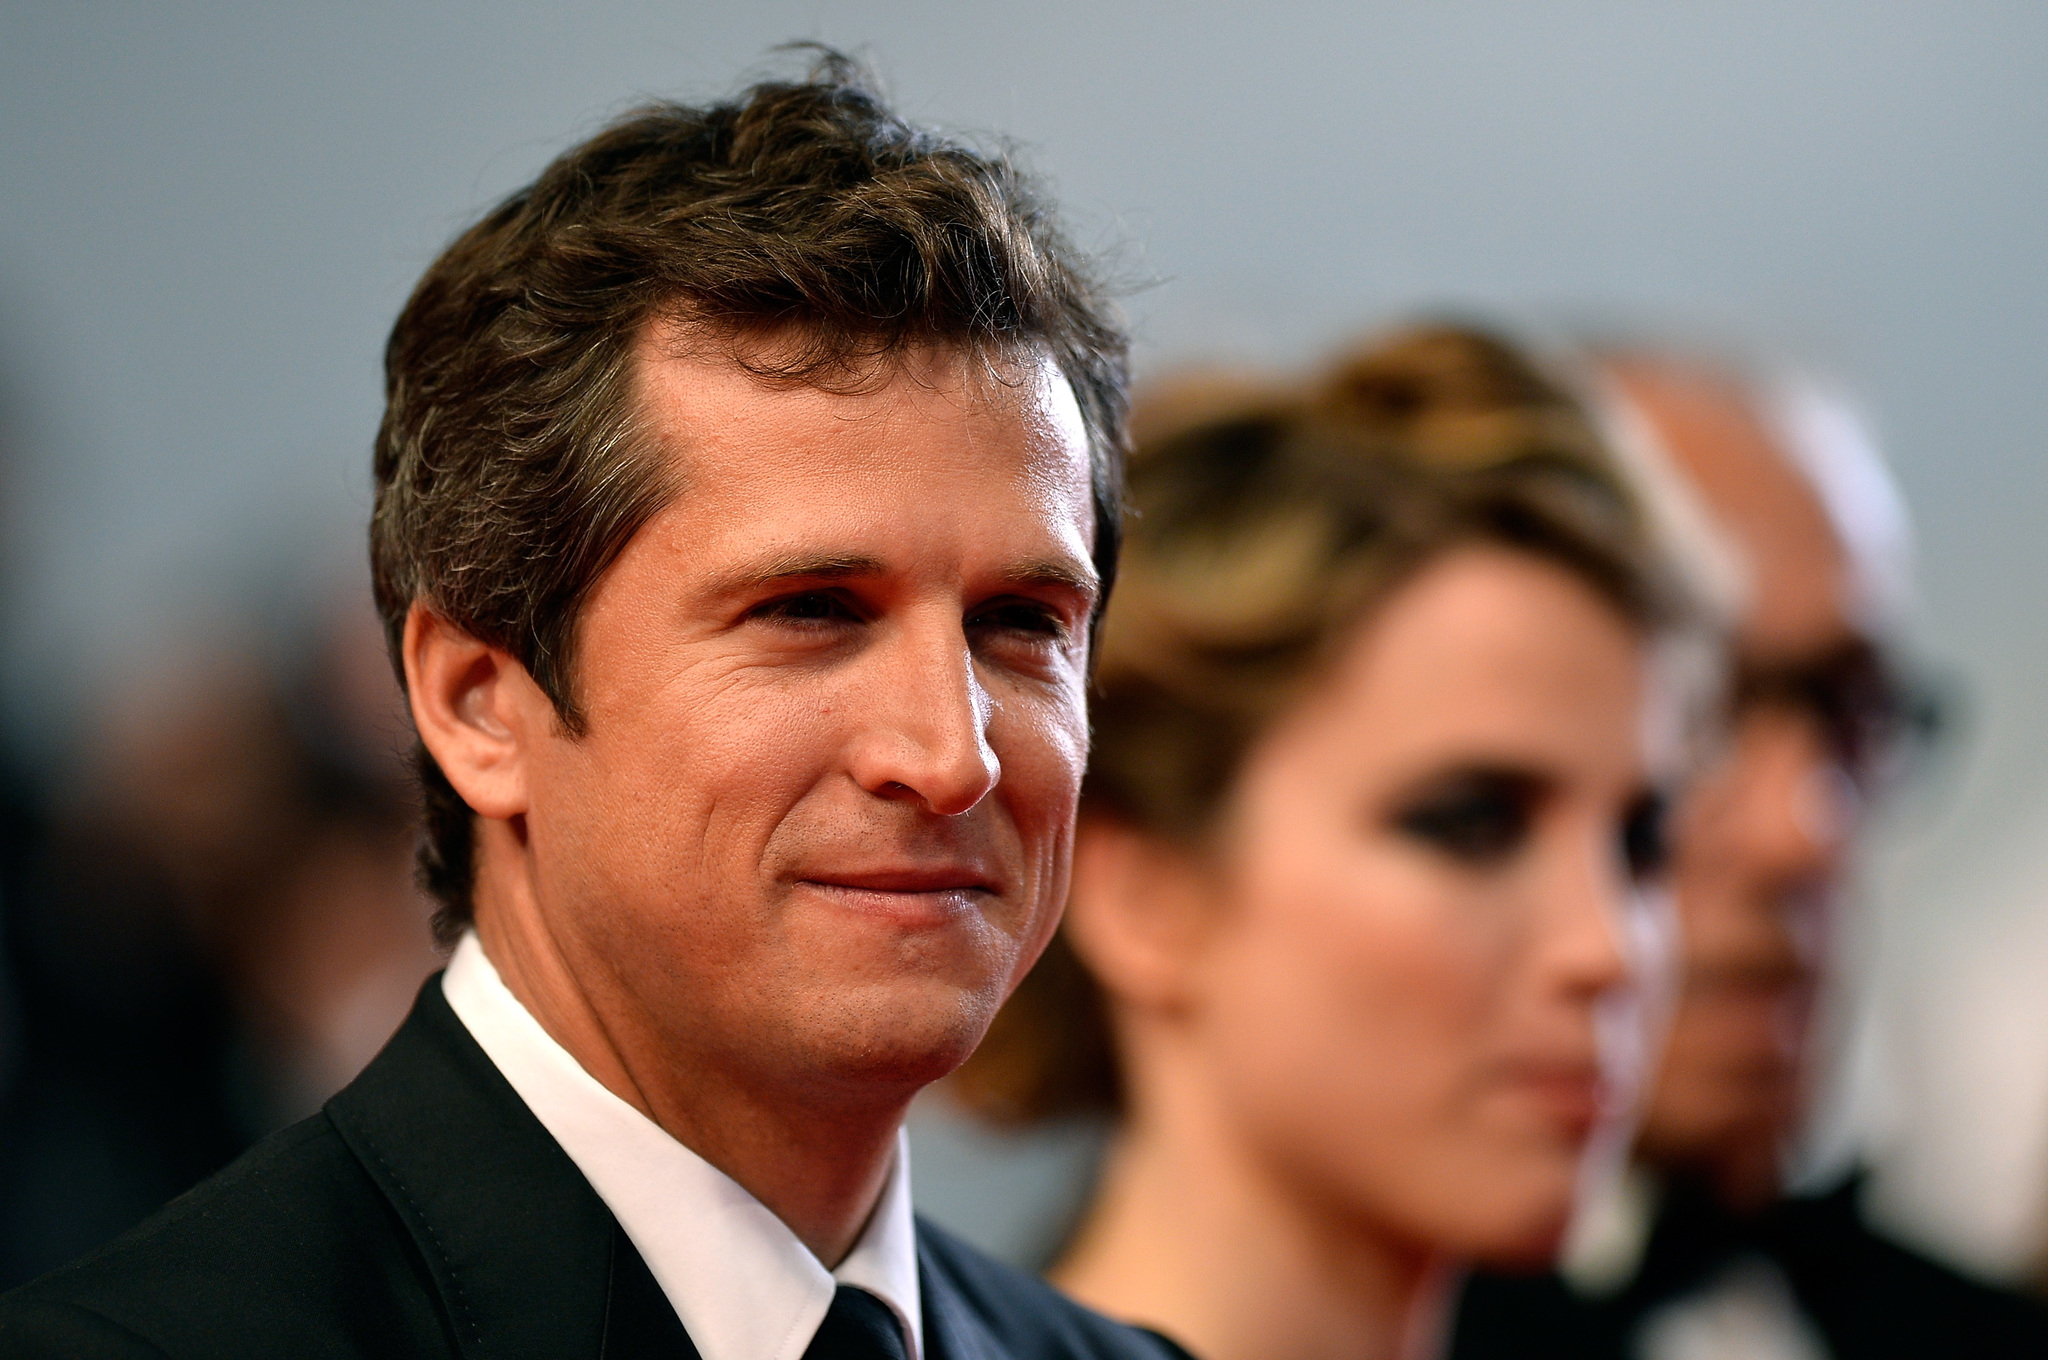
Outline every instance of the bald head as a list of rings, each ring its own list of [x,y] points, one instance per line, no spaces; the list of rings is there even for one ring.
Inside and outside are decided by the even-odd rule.
[[[1736,623],[1740,646],[1769,654],[1803,654],[1853,636],[1858,589],[1845,541],[1820,493],[1752,394],[1724,373],[1659,359],[1629,356],[1607,361],[1606,375],[1652,431],[1677,472],[1693,488],[1713,521],[1738,549],[1748,580],[1743,613]]]

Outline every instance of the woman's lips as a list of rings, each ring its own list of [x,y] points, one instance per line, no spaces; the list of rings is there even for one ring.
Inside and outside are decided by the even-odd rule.
[[[1575,1139],[1585,1139],[1609,1108],[1612,1093],[1596,1065],[1575,1062],[1534,1060],[1509,1063],[1502,1071],[1503,1085],[1519,1100],[1535,1108],[1541,1117]]]

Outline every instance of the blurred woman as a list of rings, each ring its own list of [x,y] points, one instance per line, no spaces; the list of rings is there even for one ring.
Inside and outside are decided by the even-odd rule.
[[[1208,1360],[1428,1354],[1449,1277],[1459,1262],[1541,1263],[1557,1251],[1591,1139],[1628,1099],[1639,1042],[1636,955],[1661,854],[1650,655],[1676,611],[1644,545],[1638,517],[1580,411],[1510,347],[1465,329],[1430,327],[1379,342],[1300,393],[1196,383],[1141,409],[1125,563],[1101,636],[1094,738],[1066,925],[955,1086],[980,1111],[1015,1122],[1097,1107],[1120,1118],[1095,1194],[1051,1278],[1091,1306],[1164,1330]]]

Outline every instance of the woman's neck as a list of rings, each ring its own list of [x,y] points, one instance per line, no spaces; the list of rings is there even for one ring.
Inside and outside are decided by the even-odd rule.
[[[1159,1329],[1207,1360],[1420,1360],[1439,1352],[1454,1273],[1439,1257],[1407,1247],[1358,1218],[1332,1214],[1298,1185],[1290,1185],[1254,1159],[1213,1120],[1141,1118],[1126,1128],[1111,1148],[1097,1193],[1071,1245],[1049,1274],[1056,1285],[1103,1313]]]

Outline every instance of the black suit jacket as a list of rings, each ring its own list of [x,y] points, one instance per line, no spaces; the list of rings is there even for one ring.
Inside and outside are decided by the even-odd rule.
[[[0,1299],[0,1357],[214,1360],[245,1357],[530,1360],[694,1360],[698,1353],[646,1267],[608,1209],[450,1011],[436,977],[427,984],[407,1021],[376,1060],[319,1114],[271,1138],[114,1244]],[[920,1221],[918,1237],[926,1354],[933,1360],[1169,1360],[1186,1354],[1162,1338],[1111,1323]]]
[[[1668,1187],[1636,1275],[1612,1294],[1594,1299],[1579,1294],[1555,1274],[1520,1278],[1476,1275],[1468,1281],[1460,1301],[1449,1360],[1565,1360],[1631,1360],[1645,1320],[1658,1309],[1712,1284],[1719,1273],[1746,1256],[1763,1258],[1779,1268],[1799,1307],[1822,1335],[1834,1360],[1994,1360],[2048,1357],[2048,1311],[2036,1302],[1973,1282],[1870,1231],[1857,1209],[1858,1180],[1853,1179],[1829,1195],[1784,1200],[1758,1215],[1740,1220],[1722,1211],[1703,1187],[1679,1180]]]

